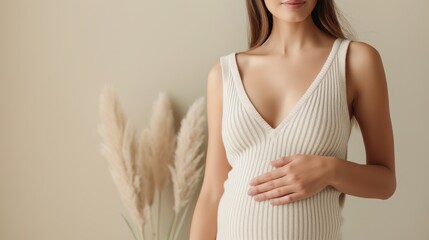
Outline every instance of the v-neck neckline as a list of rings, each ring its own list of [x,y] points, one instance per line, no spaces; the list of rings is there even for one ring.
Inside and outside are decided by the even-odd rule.
[[[239,96],[246,108],[267,131],[271,133],[274,133],[278,131],[292,119],[292,117],[296,115],[301,107],[310,96],[313,91],[315,90],[319,83],[323,78],[325,74],[332,62],[339,45],[341,37],[336,38],[326,59],[320,70],[305,92],[299,99],[291,109],[287,115],[283,118],[277,126],[273,127],[269,124],[256,108],[250,99],[246,91],[240,74],[236,57],[237,52],[232,52],[230,55],[230,60],[232,67],[233,80],[238,90]]]

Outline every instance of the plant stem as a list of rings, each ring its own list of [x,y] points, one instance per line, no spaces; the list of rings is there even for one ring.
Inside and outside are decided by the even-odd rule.
[[[161,210],[161,203],[162,189],[159,190],[158,206],[158,221],[157,228],[158,226],[157,233],[157,240],[159,240],[159,232],[160,232],[159,230],[160,226]]]
[[[152,206],[154,205],[150,206],[150,215],[151,227],[152,239],[154,239],[153,237],[155,233],[154,232],[153,216],[153,208]]]
[[[192,193],[190,198],[183,212],[180,216],[179,229],[174,231],[173,240],[179,239],[178,238],[178,234],[179,236],[180,231],[182,228],[184,220],[187,214],[189,208],[191,204],[191,202],[196,196],[198,192],[198,187],[195,186]],[[201,175],[199,177],[199,181],[197,182],[200,182],[203,175]],[[179,211],[182,212],[182,210]]]
[[[140,239],[143,240],[144,240],[144,224],[141,228],[140,235]]]
[[[121,215],[125,221],[126,221],[127,225],[132,233],[135,240],[137,240],[136,234],[135,233],[132,227],[131,226],[130,222],[129,222],[125,216],[121,213]]]
[[[174,234],[176,230],[175,231],[177,220],[178,214],[175,214],[174,217],[171,230],[169,236],[168,235],[168,240],[169,240],[172,238],[170,237],[175,235]]]
[[[177,239],[180,232],[182,228],[183,223],[187,213],[190,205],[191,205],[189,200],[183,212],[180,216],[179,227],[177,230],[175,228],[173,236],[173,240]]]

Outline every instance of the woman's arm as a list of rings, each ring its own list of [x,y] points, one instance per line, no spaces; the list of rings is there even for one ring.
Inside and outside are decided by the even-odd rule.
[[[355,94],[353,110],[360,127],[365,147],[366,155],[366,165],[337,159],[333,163],[333,173],[330,184],[337,189],[345,193],[357,196],[364,197],[386,199],[393,195],[396,188],[396,184],[394,156],[394,141],[389,109],[388,88],[382,60],[380,55],[376,49],[366,43],[351,41],[347,56],[347,62],[346,77],[350,83],[354,85]]]
[[[231,168],[227,160],[221,134],[222,106],[222,73],[219,61],[209,71],[207,83],[207,104],[208,138],[208,143],[204,178],[201,190],[194,211],[190,233],[190,240],[198,240],[202,239],[213,240],[216,238],[217,226],[217,212],[219,200],[223,193],[223,185]]]

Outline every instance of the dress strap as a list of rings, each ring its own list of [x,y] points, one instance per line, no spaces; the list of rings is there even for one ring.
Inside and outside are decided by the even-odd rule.
[[[339,48],[338,56],[339,58],[338,66],[339,68],[339,76],[343,91],[342,92],[345,111],[349,114],[348,106],[347,101],[347,90],[346,69],[346,60],[347,56],[348,48],[352,40],[350,39],[343,39]],[[349,122],[349,115],[347,115],[347,123],[350,124],[350,132],[353,127],[354,126],[358,127],[358,124],[354,116],[353,116],[351,120]],[[346,154],[346,159],[347,157],[347,152]]]
[[[229,59],[229,55],[224,55],[220,57],[220,62],[222,73],[222,78],[224,87],[226,83],[227,78],[228,79],[230,72],[230,66]]]
[[[345,77],[346,71],[346,59],[348,47],[350,43],[353,40],[347,39],[343,39],[341,43],[338,52],[339,62],[339,66],[340,76],[342,81],[345,82],[346,76]]]

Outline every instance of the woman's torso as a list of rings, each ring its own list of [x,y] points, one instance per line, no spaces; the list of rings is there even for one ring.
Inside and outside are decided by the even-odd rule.
[[[341,228],[343,220],[341,214],[344,198],[344,194],[331,187],[327,187],[320,192],[308,198],[287,204],[274,206],[267,201],[258,202],[246,193],[249,188],[248,182],[252,178],[274,169],[268,162],[283,156],[298,154],[307,154],[329,156],[335,156],[343,159],[347,159],[347,145],[351,129],[345,82],[345,54],[350,40],[337,38],[320,72],[299,100],[277,126],[273,127],[262,117],[248,97],[240,77],[234,52],[221,57],[223,88],[223,102],[222,137],[228,161],[232,167],[224,184],[224,193],[219,201],[217,221],[217,239],[224,240],[261,240],[290,239],[321,240],[325,239],[334,240],[341,239]]]

